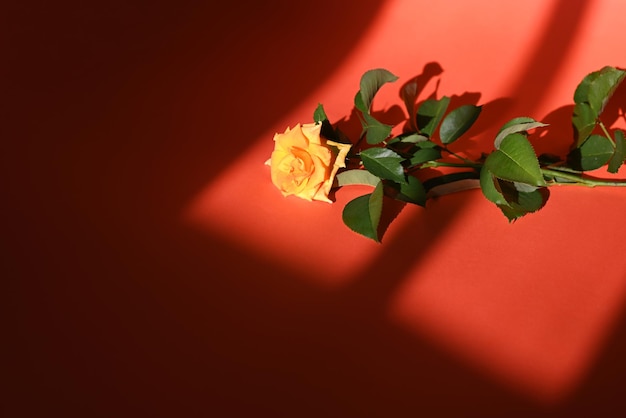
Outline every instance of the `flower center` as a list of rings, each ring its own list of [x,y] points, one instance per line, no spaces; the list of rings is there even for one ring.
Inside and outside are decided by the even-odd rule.
[[[309,177],[314,169],[313,161],[309,153],[302,149],[294,147],[292,148],[293,158],[289,162],[288,172],[292,180],[295,184],[299,185]]]

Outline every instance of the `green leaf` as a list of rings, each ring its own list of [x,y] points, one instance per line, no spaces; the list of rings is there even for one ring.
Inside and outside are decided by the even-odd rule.
[[[383,189],[382,182],[379,182],[372,193],[358,197],[347,203],[343,210],[342,218],[345,225],[355,232],[364,236],[372,239],[377,242],[381,242],[378,235],[378,226],[382,212],[383,196]]]
[[[480,184],[482,192],[488,200],[496,204],[509,221],[513,221],[529,213],[535,212],[544,206],[549,196],[549,193],[546,187],[535,189],[519,190],[519,184],[512,182],[496,178],[488,169],[486,165],[481,170]]]
[[[597,114],[601,113],[607,101],[615,91],[626,75],[626,71],[609,66],[605,66],[600,70],[587,74],[579,84],[576,89],[574,95],[574,99],[575,103],[588,103]]]
[[[522,217],[528,213],[524,211],[519,209],[520,208],[515,208],[509,205],[498,205],[499,208],[509,221],[510,222],[512,222]]]
[[[451,143],[456,140],[471,127],[481,112],[482,106],[468,105],[463,105],[451,111],[442,121],[439,133],[442,143],[447,144]]]
[[[374,148],[370,148],[361,152],[361,159],[366,169],[374,175],[380,178],[395,181],[401,183],[405,183],[407,182],[402,163],[405,159],[393,151],[386,148],[376,147]]]
[[[626,157],[626,140],[624,134],[624,132],[620,130],[615,130],[615,142],[616,144],[615,151],[610,160],[608,166],[608,171],[611,173],[617,173],[622,164],[623,164]]]
[[[364,102],[361,93],[360,89],[356,94],[354,100],[355,107],[364,114],[368,114],[369,113],[369,109]]]
[[[422,149],[431,148],[439,148],[439,146],[435,143],[429,140],[424,140],[426,141],[421,141],[416,143],[416,146]]]
[[[529,213],[535,212],[543,207],[549,198],[549,192],[546,186],[529,192],[519,191],[515,186],[515,184],[507,181],[499,180],[498,184],[507,202],[507,205],[498,205],[509,221],[513,221]]]
[[[424,163],[430,161],[436,160],[441,158],[441,152],[436,148],[421,148],[414,152],[413,156],[410,159],[410,166],[416,166]]]
[[[406,183],[400,183],[400,195],[396,197],[396,199],[416,204],[421,206],[425,206],[426,200],[426,192],[424,187],[420,180],[412,176],[407,176],[408,182]]]
[[[481,170],[480,177],[480,182],[481,190],[484,196],[498,207],[510,222],[518,218],[523,216],[526,212],[512,207],[502,191],[502,185],[507,182],[501,181],[490,172],[486,165],[484,165]]]
[[[535,186],[545,186],[545,182],[536,156],[532,146],[525,136],[519,133],[513,133],[504,138],[500,144],[500,148],[489,155],[485,162],[485,167],[498,178],[514,182],[524,183]]]
[[[358,169],[344,171],[336,175],[337,182],[339,187],[350,185],[366,185],[376,187],[381,179],[373,174],[366,170]]]
[[[547,198],[545,192],[547,192],[544,187],[539,189],[528,192],[519,191],[517,201],[512,206],[517,207],[528,213],[536,212],[543,207]]]
[[[607,66],[599,70],[586,75],[577,87],[574,95],[575,107],[572,119],[577,134],[576,145],[578,148],[584,143],[591,134],[596,124],[598,118],[604,109],[606,104],[626,75],[626,71]]]
[[[428,99],[421,104],[418,110],[416,119],[419,131],[430,138],[443,117],[450,103],[450,97],[445,96],[440,99]]]
[[[385,69],[374,69],[365,72],[361,78],[360,83],[360,91],[359,91],[362,101],[362,106],[367,110],[360,109],[357,104],[357,108],[362,111],[368,113],[375,95],[378,91],[385,83],[397,81],[398,77]]]
[[[408,144],[416,144],[422,142],[428,141],[428,137],[415,133],[410,133],[406,134],[402,134],[388,140],[386,144],[395,144],[399,143]]]
[[[614,154],[615,150],[611,140],[601,135],[594,134],[588,137],[588,138],[580,147],[576,148],[568,155],[568,159],[573,168],[584,171],[600,168],[608,162]]]
[[[534,123],[537,121],[531,117],[527,117],[523,116],[524,117],[517,117],[510,120],[504,124],[501,128],[499,132],[501,133],[503,130],[513,126],[526,124],[529,123]]]
[[[519,133],[526,132],[531,129],[548,126],[547,124],[539,122],[529,117],[518,117],[506,123],[500,130],[495,139],[494,143],[496,149],[499,149],[500,144],[504,138],[510,134],[515,133]]]
[[[496,186],[497,179],[495,177],[489,170],[486,165],[482,167],[480,175],[480,182],[481,190],[483,194],[488,200],[497,205],[508,205],[508,203],[504,197],[504,196]]]
[[[418,134],[415,133],[401,137],[399,137],[399,141],[403,142],[404,143],[411,143],[415,144],[427,142],[428,141],[428,137]]]
[[[313,118],[315,123],[317,124],[324,121],[324,120],[328,120],[328,118],[326,114],[322,104],[320,102],[314,112]]]
[[[594,112],[588,103],[577,103],[574,108],[573,113],[572,120],[576,133],[576,146],[580,147],[591,134],[596,125],[598,116],[596,112]]]
[[[513,182],[513,185],[517,191],[522,192],[529,193],[533,192],[539,188],[525,183],[515,182]]]
[[[386,183],[390,188],[394,189],[396,193],[393,197],[397,200],[410,203],[416,204],[421,206],[425,206],[426,200],[426,190],[420,180],[412,176],[407,176],[407,183]]]
[[[603,111],[606,104],[625,76],[626,72],[615,68],[607,66],[600,70],[595,78],[589,84],[587,92],[587,101],[595,112],[599,115]]]
[[[362,121],[363,131],[366,136],[367,143],[372,144],[377,144],[382,142],[390,136],[393,127],[389,125],[384,124],[380,122],[370,115],[365,113]]]
[[[580,82],[575,90],[574,95],[574,103],[588,103],[589,93],[591,84],[599,75],[601,71],[595,71],[586,75]]]

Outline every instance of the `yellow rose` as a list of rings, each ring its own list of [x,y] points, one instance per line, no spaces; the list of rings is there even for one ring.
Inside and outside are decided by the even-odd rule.
[[[315,200],[332,203],[328,196],[338,169],[345,166],[345,159],[351,145],[339,143],[332,141],[320,136],[321,124],[312,124],[297,125],[292,129],[287,128],[285,132],[274,136],[275,146],[270,159],[265,163],[271,166],[271,179],[274,185],[282,192],[283,196],[294,195],[310,201]]]

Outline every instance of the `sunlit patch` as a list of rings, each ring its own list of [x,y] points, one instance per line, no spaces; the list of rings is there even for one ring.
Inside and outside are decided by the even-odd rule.
[[[398,277],[390,278],[400,285],[388,302],[390,320],[462,359],[463,363],[530,399],[550,404],[562,402],[574,393],[592,367],[626,299],[626,266],[620,246],[613,245],[612,227],[626,212],[623,190],[556,189],[550,196],[550,205],[511,226],[497,209],[476,191],[476,199],[453,202],[472,203],[462,209],[450,208],[438,213],[432,207],[403,210],[383,238],[382,246],[354,234],[343,225],[340,214],[346,202],[369,191],[366,187],[339,191],[333,197],[337,203],[311,202],[292,196],[284,198],[270,180],[269,168],[263,164],[272,152],[272,132],[266,132],[219,176],[211,181],[195,198],[183,215],[187,224],[237,244],[293,272],[293,280],[303,279],[330,289],[349,286],[372,277],[370,272],[393,256],[388,249],[406,249]],[[542,115],[571,103],[571,91],[582,75],[614,58],[615,43],[608,42],[620,16],[597,1],[590,10],[593,21],[578,22],[576,11],[555,9],[565,2],[528,2],[520,15],[517,3],[485,1],[456,4],[452,10],[447,2],[428,2],[428,18],[415,25],[417,1],[389,1],[371,32],[366,33],[352,55],[316,92],[288,115],[283,116],[277,129],[305,122],[320,100],[333,122],[349,114],[358,79],[365,69],[384,66],[405,80],[417,76],[427,63],[437,63],[443,70],[425,94],[454,95],[477,92],[481,103],[493,103],[494,116],[484,122],[485,134],[478,145],[491,144],[500,124],[519,114]],[[399,103],[397,86],[389,85],[377,96],[374,108],[381,111]],[[532,59],[536,50],[553,44],[559,46],[559,58],[545,66]],[[419,44],[419,62],[397,51],[414,51],[412,41],[427,33],[442,35]],[[552,23],[549,16],[564,17],[574,26],[585,28],[568,34]],[[464,33],[441,33],[441,18],[450,27],[468,28]],[[510,31],[510,20],[501,16],[515,16],[516,24],[530,31]],[[536,87],[538,73],[551,77],[550,85]],[[417,223],[424,231],[403,232],[403,225]],[[622,108],[615,110],[617,124],[625,125]],[[436,215],[414,222],[424,210]],[[446,225],[441,230],[430,226],[429,221]],[[548,57],[549,47],[536,57]],[[553,34],[552,44],[541,37]],[[549,152],[554,144],[540,143]],[[305,168],[295,161],[294,172]],[[546,134],[539,141],[552,140]]]
[[[593,196],[581,189],[559,189],[552,197],[552,207],[533,215],[533,222],[520,221],[514,225],[503,222],[484,222],[486,203],[477,202],[454,230],[432,250],[437,253],[437,260],[444,259],[449,263],[424,262],[409,273],[411,278],[398,290],[391,306],[391,316],[409,329],[436,342],[441,347],[466,361],[471,367],[488,373],[510,388],[546,404],[561,402],[574,392],[589,370],[608,337],[626,299],[626,264],[620,247],[608,248],[605,243],[611,239],[611,229],[598,226],[597,222],[578,222],[576,228],[581,244],[570,243],[564,248],[555,247],[555,242],[563,243],[563,238],[571,233],[571,219],[584,219],[585,214],[603,212],[605,216],[616,219],[626,211],[626,200],[620,199],[615,190],[593,191]],[[567,206],[572,212],[565,218],[559,209]],[[466,245],[474,239],[482,240],[479,246]],[[604,252],[592,251],[602,247]],[[543,235],[549,229],[549,237]]]
[[[363,259],[373,258],[380,247],[372,241],[357,238],[342,224],[341,213],[344,204],[359,192],[364,193],[365,189],[348,193],[338,193],[336,205],[323,202],[310,202],[294,196],[283,197],[279,190],[270,182],[270,168],[263,164],[270,152],[271,140],[251,149],[202,191],[184,215],[185,221],[210,233],[219,235],[225,239],[244,246],[254,253],[265,255],[268,259],[286,268],[297,272],[297,276],[311,280],[323,286],[335,286],[345,284],[355,279]]]

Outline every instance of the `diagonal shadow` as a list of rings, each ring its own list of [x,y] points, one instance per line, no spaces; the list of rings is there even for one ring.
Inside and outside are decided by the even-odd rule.
[[[381,317],[385,317],[390,301],[412,269],[419,265],[421,259],[429,256],[429,251],[436,243],[461,212],[469,196],[458,196],[453,205],[446,206],[444,211],[436,219],[429,216],[427,212],[411,220],[398,235],[386,241],[380,252],[372,259],[355,280],[349,280],[350,285],[336,295],[337,303],[347,303],[359,312],[350,315],[368,315],[372,312],[377,312]],[[556,1],[544,33],[538,42],[540,46],[532,57],[527,61],[526,68],[512,88],[511,95],[516,100],[500,99],[495,102],[499,107],[498,111],[491,114],[491,120],[481,122],[490,126],[500,126],[523,108],[532,109],[544,99],[547,85],[558,75],[590,4],[587,0],[574,1]],[[575,409],[572,405],[578,405],[575,394],[562,399],[555,408],[564,410]],[[563,152],[570,144],[568,139],[561,137],[550,145],[552,152]],[[567,107],[547,116],[551,119],[562,121]],[[624,331],[623,326],[614,329],[618,338]],[[589,395],[582,398],[586,401],[594,398]],[[492,138],[486,138],[487,143],[491,146]],[[585,382],[582,381],[583,389],[580,393],[584,393]],[[620,401],[614,397],[611,401]]]
[[[495,100],[500,108],[488,114],[489,120],[482,116],[481,126],[500,126],[516,114],[511,112],[523,107],[532,108],[540,102],[545,94],[545,86],[557,76],[572,43],[583,20],[584,14],[591,4],[588,0],[559,0],[555,2],[544,32],[537,43],[539,47],[526,63],[525,69],[511,91],[511,97],[515,98],[514,102],[507,99]],[[370,261],[365,271],[376,272],[361,276],[349,287],[341,297],[353,300],[362,300],[364,305],[380,309],[387,304],[394,292],[407,276],[408,272],[418,264],[421,258],[428,256],[428,250],[440,236],[444,235],[445,231],[462,209],[462,204],[446,210],[445,221],[428,221],[428,216],[413,220],[404,231],[392,240],[387,240],[378,255]],[[489,145],[483,148],[487,151],[491,149],[493,138],[484,138]],[[421,238],[416,244],[415,240],[416,236]],[[472,130],[467,135],[472,137]]]
[[[623,354],[626,350],[626,308],[622,307],[621,316],[617,319],[609,339],[603,345],[603,349],[600,353],[594,366],[579,386],[564,403],[558,407],[563,416],[588,416],[595,415],[612,416],[618,408],[622,411],[626,406],[626,402],[619,384],[615,384],[626,372],[626,364],[623,360]]]
[[[387,242],[368,274],[343,293],[331,294],[305,284],[280,266],[215,237],[180,228],[177,215],[206,181],[206,173],[217,174],[254,138],[330,73],[373,18],[381,2],[360,2],[358,9],[327,1],[309,8],[304,1],[230,5],[225,17],[210,6],[184,2],[108,2],[95,8],[85,3],[68,1],[42,4],[14,3],[9,8],[24,19],[3,13],[3,28],[14,42],[5,57],[12,83],[1,87],[7,96],[2,133],[9,139],[1,170],[10,181],[3,190],[11,205],[6,208],[6,261],[10,348],[7,385],[2,410],[14,416],[187,416],[361,416],[415,416],[415,411],[438,416],[464,416],[469,411],[481,411],[483,416],[548,416],[546,411],[475,372],[419,338],[393,326],[382,313],[392,293],[419,259],[404,244],[416,235],[437,239],[460,209],[450,205],[438,222],[426,215],[416,218],[397,241]],[[301,69],[298,50],[288,62],[281,52],[321,37],[335,46],[289,87],[274,74],[275,66],[259,68],[259,63],[284,63],[282,77]],[[325,26],[342,31],[295,31],[289,26],[289,37],[267,34],[265,27],[289,22],[292,15],[307,16],[321,9]],[[572,19],[585,2],[560,2],[552,19]],[[241,79],[241,96],[219,82],[234,75]],[[227,127],[239,114],[251,115],[235,134]],[[606,362],[589,382],[603,382],[612,365]],[[189,86],[179,78],[189,76],[198,81],[206,71],[206,84]],[[619,358],[620,340],[616,340],[607,362]],[[267,47],[238,57],[265,39]],[[595,391],[583,385],[582,396]],[[262,101],[270,92],[275,101]],[[205,102],[206,90],[215,92]],[[214,157],[207,168],[206,155]],[[255,83],[259,75],[267,84]]]

